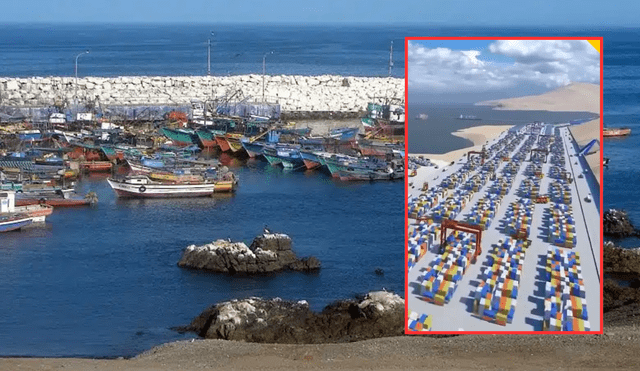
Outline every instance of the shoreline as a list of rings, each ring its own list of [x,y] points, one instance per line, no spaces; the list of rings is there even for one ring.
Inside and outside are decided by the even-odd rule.
[[[457,136],[472,141],[473,145],[463,148],[455,150],[442,154],[416,153],[410,153],[409,156],[423,156],[430,159],[433,162],[439,165],[445,165],[457,160],[470,151],[480,151],[484,144],[497,138],[515,125],[484,125],[466,128],[451,133],[451,135]]]

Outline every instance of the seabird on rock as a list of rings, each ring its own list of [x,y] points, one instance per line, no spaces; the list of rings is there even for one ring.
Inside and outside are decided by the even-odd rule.
[[[267,225],[265,225],[264,229],[264,233],[269,234],[271,234],[271,232],[267,227]]]

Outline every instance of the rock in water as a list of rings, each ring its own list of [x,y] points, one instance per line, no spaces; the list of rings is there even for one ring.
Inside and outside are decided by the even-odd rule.
[[[404,332],[404,299],[390,292],[381,291],[369,293],[360,300],[342,300],[325,307],[321,313],[312,312],[305,301],[294,302],[282,300],[278,298],[269,300],[254,298],[225,302],[209,307],[186,327],[186,331],[193,331],[206,338],[268,343],[332,343],[356,341],[389,336],[401,336]]]
[[[183,267],[208,270],[216,272],[234,274],[238,273],[243,274],[267,273],[290,269],[290,270],[305,271],[320,269],[320,261],[314,257],[299,259],[292,250],[292,242],[288,235],[266,233],[255,238],[250,247],[241,242],[236,243],[225,240],[219,240],[201,246],[191,245],[186,248],[177,266]]]
[[[603,233],[605,236],[609,236],[617,238],[622,238],[632,236],[637,234],[636,230],[629,220],[628,213],[622,210],[610,209],[603,214]]]

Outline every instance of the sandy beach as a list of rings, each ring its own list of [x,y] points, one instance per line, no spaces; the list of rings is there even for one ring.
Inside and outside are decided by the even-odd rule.
[[[600,111],[600,89],[599,85],[584,83],[571,83],[571,84],[543,94],[506,99],[479,102],[475,105],[492,106],[498,110],[539,110],[554,111],[577,112],[590,112],[598,115]]]
[[[421,155],[429,159],[438,164],[444,165],[457,160],[470,151],[480,151],[483,145],[489,141],[498,137],[504,132],[510,129],[514,125],[484,125],[482,126],[467,128],[451,133],[453,135],[467,139],[473,142],[473,146],[453,151],[443,154],[409,154],[412,156],[416,156]]]

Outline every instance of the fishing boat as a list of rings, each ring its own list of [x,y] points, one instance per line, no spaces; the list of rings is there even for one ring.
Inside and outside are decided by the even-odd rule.
[[[190,146],[196,144],[196,139],[193,137],[196,137],[195,132],[183,130],[178,129],[178,130],[171,129],[166,127],[161,129],[161,133],[166,137],[172,141],[174,145],[179,146]]]
[[[329,137],[341,141],[347,141],[354,140],[359,131],[360,127],[355,127],[351,128],[347,127],[337,128],[330,130]]]
[[[312,151],[308,150],[300,150],[300,154],[305,166],[308,170],[311,170],[319,167],[322,166],[321,160],[319,159],[317,154]]]
[[[628,128],[604,128],[603,131],[603,137],[615,137],[626,136],[630,135],[632,129]]]
[[[0,215],[11,215],[16,214],[25,216],[31,219],[32,222],[44,222],[47,216],[52,215],[53,207],[46,205],[39,205],[16,206],[15,202],[16,198],[16,193],[12,191],[8,191],[0,193]]]
[[[80,163],[80,169],[86,172],[110,172],[113,167],[113,163],[109,161],[88,161]]]
[[[215,190],[215,181],[187,182],[168,182],[152,181],[149,177],[142,175],[135,175],[133,176],[128,176],[122,179],[108,178],[107,180],[109,184],[119,197],[144,198],[159,198],[182,197],[194,197],[211,196]]]
[[[1,215],[0,213],[0,232],[6,232],[11,231],[18,230],[33,223],[33,220],[26,215],[22,214],[15,214]]]
[[[462,115],[462,114],[456,119],[463,120],[481,120],[481,118],[477,117],[478,116],[468,115]]]
[[[254,158],[263,154],[263,150],[265,145],[265,142],[255,141],[251,141],[251,139],[249,138],[241,138],[241,143],[250,158]]]

